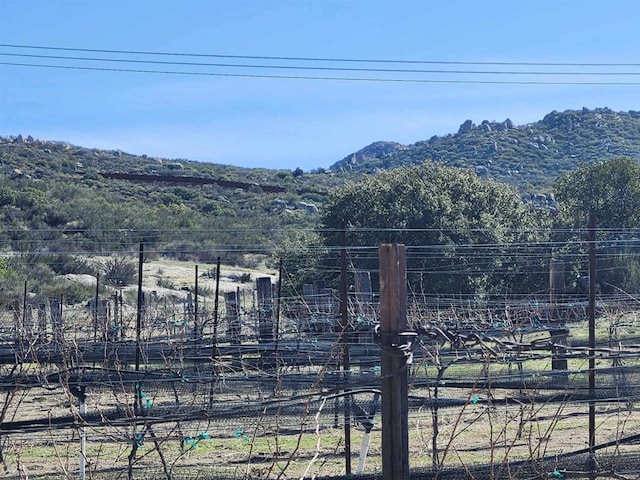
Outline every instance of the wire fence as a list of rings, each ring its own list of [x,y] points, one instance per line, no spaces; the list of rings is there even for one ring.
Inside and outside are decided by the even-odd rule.
[[[191,291],[170,297],[146,288],[139,305],[122,289],[111,290],[82,305],[68,305],[60,298],[24,302],[3,313],[0,329],[0,463],[8,478],[164,478],[169,479],[345,477],[347,469],[364,478],[381,478],[380,349],[378,343],[379,303],[369,273],[353,269],[346,324],[342,324],[338,293],[319,282],[305,286],[297,297],[280,295],[273,274],[218,293],[217,299]],[[412,478],[632,478],[639,465],[635,445],[640,439],[640,414],[637,407],[640,376],[640,321],[637,316],[637,298],[616,290],[597,296],[597,347],[588,348],[586,319],[588,302],[579,292],[508,295],[473,299],[412,293],[408,306],[408,322],[415,335],[406,353],[409,382],[409,447]],[[594,405],[597,413],[595,452],[588,450],[588,406]],[[596,359],[596,389],[589,388],[589,359]]]

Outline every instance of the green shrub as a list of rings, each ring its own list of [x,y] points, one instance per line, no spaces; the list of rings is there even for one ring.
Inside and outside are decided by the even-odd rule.
[[[135,282],[137,274],[137,266],[134,261],[126,257],[115,257],[104,262],[104,280],[105,284],[115,286],[124,286]]]

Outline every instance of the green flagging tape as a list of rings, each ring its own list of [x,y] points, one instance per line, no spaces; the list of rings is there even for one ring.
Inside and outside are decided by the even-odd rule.
[[[200,432],[194,437],[186,437],[184,440],[184,445],[185,445],[190,448],[197,448],[198,443],[203,440],[206,440],[211,439],[211,435],[205,432]]]
[[[241,438],[243,444],[248,443],[249,441],[249,439],[243,430],[239,429],[234,432],[235,439],[236,438]]]
[[[565,478],[563,474],[557,470],[554,470],[553,475],[556,478],[561,479],[561,480]]]
[[[139,397],[140,400],[144,401],[143,407],[147,409],[151,408],[152,404],[153,406],[153,401],[145,392],[141,390],[139,384],[136,384],[136,389],[138,393]]]
[[[479,397],[475,396],[472,398],[471,399],[471,403],[473,404],[477,404],[479,401]]]
[[[153,403],[152,399],[148,397],[148,396],[145,392],[141,391],[140,394],[140,399],[144,401],[144,402],[143,406],[148,409],[153,405]]]
[[[139,433],[135,435],[134,439],[134,443],[137,448],[139,448],[143,445],[144,441],[144,435],[143,433]]]

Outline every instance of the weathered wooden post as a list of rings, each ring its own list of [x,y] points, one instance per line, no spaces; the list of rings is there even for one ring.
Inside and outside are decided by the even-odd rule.
[[[231,344],[241,344],[241,327],[239,313],[239,300],[236,290],[224,293],[225,308],[227,327],[227,335],[229,338]]]
[[[272,288],[271,277],[259,277],[257,280],[257,306],[259,343],[267,343],[273,341],[273,307]]]
[[[565,293],[564,268],[564,262],[558,259],[552,258],[549,265],[549,276],[550,308],[550,312],[552,320],[556,321],[560,320],[560,313],[558,310],[558,302],[561,295]]]
[[[274,355],[273,344],[274,339],[273,304],[273,286],[270,277],[261,277],[257,279],[257,308],[258,330],[258,340],[262,347],[260,350],[260,365],[264,368],[272,368],[276,366]]]
[[[564,262],[556,259],[551,259],[549,268],[550,300],[550,323],[555,326],[550,330],[551,340],[554,345],[565,345],[567,341],[567,331],[562,320],[558,307],[558,299],[565,292],[564,271]],[[568,366],[564,348],[560,347],[554,347],[552,353],[552,370],[567,370]]]
[[[370,302],[372,298],[372,294],[371,275],[369,271],[357,270],[354,275],[355,281],[355,290],[356,298],[358,302],[366,304]]]
[[[407,328],[406,314],[407,304],[406,266],[405,246],[401,244],[381,244],[379,248],[380,278],[380,311],[381,319],[380,332],[381,358],[382,408],[382,464],[383,480],[409,480],[408,441],[408,383],[407,358],[398,347],[407,344],[400,338]]]

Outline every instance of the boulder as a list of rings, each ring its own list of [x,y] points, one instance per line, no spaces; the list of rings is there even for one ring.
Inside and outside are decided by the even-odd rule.
[[[66,274],[58,276],[58,280],[59,279],[66,282],[75,283],[83,286],[84,287],[96,287],[97,280],[95,276],[87,274]]]
[[[471,131],[475,126],[471,120],[467,120],[462,124],[460,125],[458,133],[459,134],[466,132]]]

